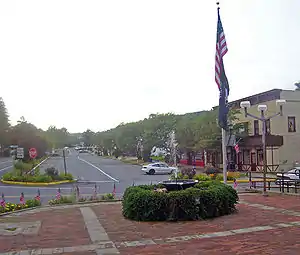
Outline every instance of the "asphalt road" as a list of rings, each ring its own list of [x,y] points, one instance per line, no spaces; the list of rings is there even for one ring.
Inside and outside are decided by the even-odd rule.
[[[70,154],[66,157],[67,172],[72,173],[73,176],[79,180],[78,185],[80,192],[82,196],[90,196],[93,194],[96,184],[97,194],[112,193],[115,184],[116,190],[116,194],[119,198],[128,186],[155,183],[169,179],[169,175],[146,175],[140,171],[141,167],[139,166],[122,163],[118,160],[108,159],[86,153],[79,154],[73,149]],[[40,190],[42,202],[46,204],[48,200],[54,198],[59,187],[63,196],[64,195],[71,194],[75,186],[74,184],[66,184],[48,187],[8,186],[10,185],[0,184],[0,193],[4,194],[6,201],[14,202],[18,202],[22,191],[27,199],[33,198],[37,193],[38,189]],[[47,160],[40,168],[42,173],[47,167],[56,167],[60,172],[64,172],[64,162],[62,157],[54,157]],[[4,167],[8,167],[7,172],[11,169],[8,162],[3,164]],[[0,160],[0,171],[1,169],[1,162]]]
[[[13,166],[13,162],[12,158],[8,157],[4,157],[6,158],[0,158],[0,177],[7,172],[11,170],[12,170]]]
[[[66,157],[67,172],[72,173],[73,176],[79,180],[79,182],[75,184],[66,184],[47,187],[40,187],[14,186],[6,185],[0,183],[0,196],[2,192],[5,197],[6,201],[14,202],[18,202],[21,192],[23,192],[26,199],[30,199],[36,196],[38,189],[40,190],[43,205],[46,204],[48,200],[54,198],[58,189],[60,187],[62,195],[70,195],[74,191],[75,185],[78,185],[79,189],[81,195],[87,197],[92,195],[96,186],[98,194],[112,193],[115,184],[117,197],[121,197],[126,188],[131,185],[154,184],[169,179],[170,175],[146,175],[140,171],[141,166],[126,164],[118,160],[104,158],[86,153],[79,154],[73,149],[70,154]],[[42,173],[47,168],[52,166],[56,168],[61,172],[64,172],[64,162],[62,157],[53,157],[44,162],[40,168]],[[9,158],[0,158],[0,176],[12,169],[12,160]],[[237,189],[241,191],[250,186],[246,183],[244,184],[240,183]]]

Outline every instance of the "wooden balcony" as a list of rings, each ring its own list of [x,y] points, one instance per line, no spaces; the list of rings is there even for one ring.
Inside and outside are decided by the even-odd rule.
[[[241,137],[239,144],[242,147],[261,147],[262,145],[262,136],[260,135],[256,135],[254,136],[249,136]],[[279,135],[266,134],[266,143],[267,147],[281,147],[283,144],[283,136]]]

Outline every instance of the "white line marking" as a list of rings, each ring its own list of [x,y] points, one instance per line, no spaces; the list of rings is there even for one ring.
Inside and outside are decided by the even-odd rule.
[[[111,176],[102,170],[98,167],[87,161],[83,159],[78,156],[77,158],[81,161],[84,162],[93,167],[109,178],[116,182],[118,182],[120,181],[116,179]]]
[[[13,161],[3,161],[5,162],[0,162],[0,164],[9,163],[13,163]]]
[[[2,169],[0,169],[0,172],[5,170],[9,168],[12,168],[14,166],[9,166],[7,167],[6,167]]]

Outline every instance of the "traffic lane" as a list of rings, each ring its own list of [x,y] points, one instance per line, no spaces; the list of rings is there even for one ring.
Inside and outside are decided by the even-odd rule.
[[[39,167],[41,175],[42,174],[44,174],[47,168],[55,167],[54,168],[56,169],[60,171],[58,172],[63,172],[64,168],[63,167],[63,158],[61,157],[50,157],[42,163]]]
[[[0,178],[6,173],[12,170],[13,168],[13,162],[12,160],[8,160],[6,161],[1,161],[0,164]]]
[[[83,161],[79,160],[77,154],[72,154],[74,155],[67,157],[66,162],[67,172],[71,173],[74,177],[80,180],[99,181],[112,181],[112,179],[108,176],[104,174],[98,169]]]
[[[80,155],[81,158],[100,168],[103,171],[116,179],[120,182],[124,182],[132,184],[133,183],[137,184],[139,183],[144,184],[153,182],[158,182],[170,179],[170,175],[166,174],[160,175],[147,175],[141,171],[141,166],[128,164],[122,162],[118,160],[110,159],[103,158],[95,155]]]

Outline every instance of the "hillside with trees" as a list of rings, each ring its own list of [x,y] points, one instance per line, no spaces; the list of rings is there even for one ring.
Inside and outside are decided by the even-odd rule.
[[[39,156],[43,156],[48,149],[49,152],[53,148],[60,148],[77,144],[82,141],[86,146],[93,145],[97,145],[105,155],[113,153],[115,156],[124,155],[129,155],[133,156],[137,155],[137,143],[142,140],[143,150],[143,158],[148,160],[151,150],[154,146],[160,148],[166,148],[169,135],[174,129],[178,145],[178,149],[187,153],[194,151],[200,151],[204,149],[213,148],[217,150],[221,148],[221,131],[217,122],[218,110],[216,109],[181,115],[176,115],[171,113],[161,114],[152,114],[147,118],[136,122],[126,123],[122,123],[116,127],[103,132],[94,132],[89,129],[82,133],[78,134],[73,134],[68,132],[67,128],[58,128],[54,126],[50,126],[47,130],[40,129],[33,124],[28,122],[24,117],[21,117],[17,124],[12,126],[9,121],[9,115],[2,98],[0,98],[0,135],[1,155],[7,155],[8,151],[7,148],[11,145],[17,145],[24,148],[26,154],[29,148],[33,147],[37,148]],[[235,112],[230,111],[230,119],[234,120]]]

